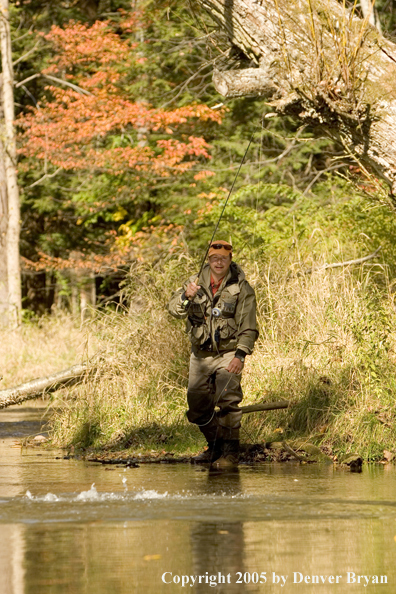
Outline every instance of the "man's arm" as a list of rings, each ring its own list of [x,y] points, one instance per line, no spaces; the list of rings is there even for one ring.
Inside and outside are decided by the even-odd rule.
[[[256,303],[255,292],[246,281],[241,289],[235,315],[235,320],[238,328],[237,333],[238,343],[234,359],[232,360],[227,369],[230,373],[240,374],[244,365],[245,356],[252,353],[255,341],[258,337],[258,333],[256,315]]]
[[[198,291],[201,287],[194,282],[190,280],[182,287],[174,292],[168,304],[167,309],[171,315],[178,319],[184,319],[188,316],[188,312],[190,304],[193,300]]]
[[[249,355],[253,352],[254,344],[259,335],[256,316],[256,299],[254,290],[246,281],[242,286],[236,310],[235,319],[237,326],[237,351],[238,355],[244,353]]]

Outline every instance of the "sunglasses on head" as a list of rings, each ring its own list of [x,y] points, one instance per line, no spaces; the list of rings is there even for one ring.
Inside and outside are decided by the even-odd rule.
[[[232,250],[232,246],[230,245],[226,245],[215,243],[213,245],[212,243],[210,247],[216,250],[222,249],[224,248],[225,250],[230,251]]]

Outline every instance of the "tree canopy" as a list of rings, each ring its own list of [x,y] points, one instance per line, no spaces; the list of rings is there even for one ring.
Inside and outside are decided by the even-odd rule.
[[[345,154],[335,140],[322,133],[312,118],[302,122],[292,110],[281,118],[275,116],[274,107],[257,97],[237,97],[224,100],[211,83],[213,68],[220,72],[253,66],[230,39],[195,2],[88,1],[51,3],[22,0],[11,5],[18,137],[19,178],[22,194],[21,256],[23,265],[25,307],[50,307],[55,293],[68,299],[70,275],[78,268],[101,279],[104,294],[112,276],[138,258],[154,260],[188,245],[191,251],[203,248],[253,130],[257,132],[247,161],[242,170],[223,228],[242,248],[246,243],[259,252],[279,240],[278,233],[294,224],[312,208],[343,200],[345,195],[359,202],[361,193],[378,199],[378,186],[351,156]],[[388,2],[376,2],[383,29],[392,35],[396,17]],[[344,215],[336,216],[339,226]]]

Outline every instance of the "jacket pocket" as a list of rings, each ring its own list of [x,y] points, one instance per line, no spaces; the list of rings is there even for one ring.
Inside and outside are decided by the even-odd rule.
[[[235,298],[234,300],[230,300],[226,301],[223,302],[221,308],[223,318],[233,318],[235,315],[236,308],[237,302]]]
[[[209,330],[206,324],[202,324],[197,326],[193,326],[190,322],[187,328],[187,332],[189,336],[192,345],[199,346],[205,342],[209,337]]]
[[[231,338],[235,336],[237,332],[237,326],[234,318],[225,318],[227,319],[222,319],[219,326],[220,334],[220,339],[223,339],[222,340]]]

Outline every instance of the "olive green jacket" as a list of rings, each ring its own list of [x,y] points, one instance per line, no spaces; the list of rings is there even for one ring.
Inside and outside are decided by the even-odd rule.
[[[186,331],[189,336],[193,348],[217,352],[222,352],[240,349],[247,354],[251,354],[258,335],[256,316],[256,305],[255,292],[246,280],[244,272],[237,264],[231,263],[229,271],[213,298],[210,287],[210,269],[208,264],[205,265],[199,279],[198,283],[201,287],[194,299],[187,302],[185,296],[185,291],[188,284],[196,280],[196,275],[189,278],[186,283],[173,294],[168,305],[168,310],[175,318],[186,319]]]

